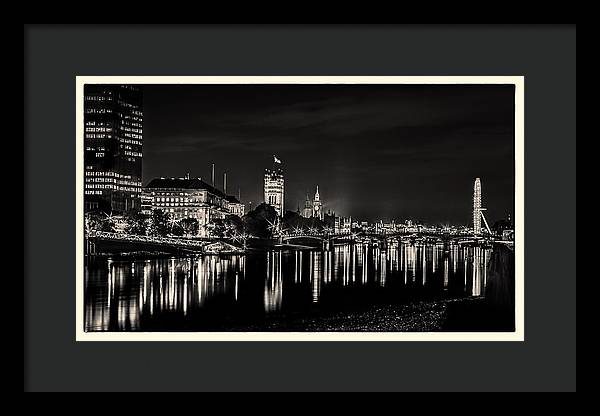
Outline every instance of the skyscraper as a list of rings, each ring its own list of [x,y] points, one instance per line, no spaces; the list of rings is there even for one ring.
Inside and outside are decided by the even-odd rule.
[[[482,198],[481,193],[481,183],[480,178],[476,178],[474,183],[473,206],[473,231],[475,235],[481,235],[481,220],[482,216],[481,211]]]
[[[264,199],[265,203],[274,207],[279,216],[283,216],[284,212],[284,176],[282,168],[274,168],[272,169],[265,169],[264,180]]]
[[[87,84],[84,90],[84,138],[85,154],[84,158],[85,170],[85,210],[101,210],[105,212],[123,213],[141,210],[143,109],[141,87],[126,85],[105,85]]]

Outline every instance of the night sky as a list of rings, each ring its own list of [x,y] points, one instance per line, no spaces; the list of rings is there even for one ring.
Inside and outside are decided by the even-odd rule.
[[[318,183],[325,209],[361,220],[403,220],[410,218],[432,224],[469,224],[471,220],[473,182],[476,176],[482,179],[483,205],[489,209],[486,215],[491,222],[513,215],[514,187],[514,87],[509,85],[156,85],[144,86],[144,118],[143,181],[146,185],[153,177],[178,177],[189,173],[210,183],[211,163],[215,163],[218,188],[223,186],[223,172],[227,171],[228,193],[237,195],[240,187],[242,200],[255,206],[263,201],[262,189],[264,168],[271,167],[274,154],[284,162],[287,210],[302,208],[307,192],[312,196]]]

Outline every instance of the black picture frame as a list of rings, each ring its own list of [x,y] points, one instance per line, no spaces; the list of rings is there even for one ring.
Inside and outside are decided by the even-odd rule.
[[[534,391],[573,391],[576,384],[576,310],[575,244],[559,244],[565,241],[575,241],[576,157],[576,27],[568,25],[521,26],[395,26],[123,26],[67,26],[31,25],[24,28],[25,173],[24,384],[25,391]],[[81,75],[525,75],[525,328],[526,342],[267,343],[263,342],[213,343],[75,343],[75,77]],[[552,226],[560,218],[560,227]]]

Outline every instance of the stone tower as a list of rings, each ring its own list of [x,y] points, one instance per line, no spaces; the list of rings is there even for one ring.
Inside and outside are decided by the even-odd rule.
[[[313,212],[313,217],[318,218],[322,221],[324,219],[324,215],[322,203],[320,199],[319,190],[318,184],[317,186],[312,206]]]
[[[265,169],[264,180],[264,199],[265,203],[274,207],[279,216],[283,216],[284,212],[284,175],[282,169]]]
[[[307,192],[305,203],[301,215],[306,218],[308,218],[312,217],[313,213],[313,209],[312,204]]]

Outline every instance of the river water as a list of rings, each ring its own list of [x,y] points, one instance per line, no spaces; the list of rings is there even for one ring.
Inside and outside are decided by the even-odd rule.
[[[299,323],[307,319],[317,320],[340,312],[349,315],[362,313],[370,308],[456,298],[477,297],[484,294],[486,279],[486,265],[490,259],[491,249],[438,243],[414,243],[406,242],[384,250],[364,244],[347,244],[335,246],[328,251],[292,249],[252,252],[242,255],[163,257],[133,258],[99,256],[86,258],[85,275],[85,331],[231,331],[285,329],[287,321],[297,331]]]

